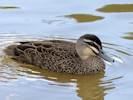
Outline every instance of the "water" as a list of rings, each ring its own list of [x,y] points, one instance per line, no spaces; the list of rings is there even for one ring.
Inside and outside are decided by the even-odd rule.
[[[75,1],[69,0],[65,1],[59,0],[18,0],[1,0],[0,3],[0,67],[0,100],[30,100],[28,99],[37,100],[88,100],[131,100],[133,97],[133,66],[132,68],[133,60],[133,1],[131,0],[121,1],[123,0],[110,0],[106,1],[92,0],[94,1],[87,0],[81,1],[79,0]],[[102,40],[104,49],[107,52],[115,59],[115,63],[110,63],[106,62],[106,68],[105,73],[94,75],[85,75],[87,76],[62,74],[50,71],[45,70],[32,66],[21,64],[18,63],[6,58],[5,54],[3,53],[3,49],[7,46],[15,43],[13,42],[32,40],[55,39],[62,39],[66,40],[75,41],[80,36],[87,33],[91,33],[96,35]]]

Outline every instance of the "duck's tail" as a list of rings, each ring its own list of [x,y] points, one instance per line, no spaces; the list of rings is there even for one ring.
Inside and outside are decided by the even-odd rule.
[[[14,57],[15,56],[15,52],[14,51],[17,46],[18,45],[11,45],[7,47],[4,51],[8,56],[10,56]]]

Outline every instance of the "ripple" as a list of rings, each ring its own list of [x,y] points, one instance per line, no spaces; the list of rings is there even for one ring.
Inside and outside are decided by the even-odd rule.
[[[55,19],[47,20],[43,19],[42,22],[45,23],[49,24],[58,23],[63,23],[65,21],[61,20],[55,20],[57,19],[53,20]]]
[[[129,71],[130,67],[130,65],[128,69],[124,67],[129,64],[126,63],[132,63],[132,59],[128,59],[128,62],[126,62],[128,57],[132,56],[129,49],[125,46],[111,43],[105,42],[103,44],[104,49],[105,49],[110,52],[111,50],[111,53],[116,61],[116,62],[110,65],[106,64],[107,70],[106,68],[105,73],[103,73],[95,75],[84,75],[86,76],[78,75],[72,75],[53,72],[54,71],[42,70],[41,68],[34,66],[25,64],[21,64],[12,60],[9,59],[3,56],[5,54],[0,53],[1,57],[0,66],[0,87],[9,85],[9,84],[15,87],[18,91],[17,93],[20,94],[19,90],[23,90],[23,94],[25,91],[22,89],[29,89],[28,91],[35,91],[40,94],[44,91],[48,91],[48,95],[52,93],[54,94],[57,92],[56,96],[57,94],[60,98],[59,94],[57,93],[63,93],[63,97],[67,94],[66,96],[71,95],[73,96],[75,92],[76,97],[82,98],[82,99],[86,100],[90,99],[91,100],[98,100],[102,99],[112,91],[118,90],[119,91],[120,90],[115,87],[122,87],[124,83],[125,83],[129,84],[126,82],[131,81],[133,81],[129,78],[125,81],[125,77]],[[22,40],[24,41],[27,40],[32,40],[30,41],[38,40],[37,37],[31,37],[27,35],[20,35],[14,34],[16,35],[9,34],[5,35],[1,35],[2,37],[0,40],[3,41],[2,48],[3,48],[10,44],[10,41],[15,42]],[[56,36],[58,37],[44,37],[47,39],[59,39],[63,40],[76,41],[76,39],[74,38],[64,38],[60,37]],[[29,93],[30,96],[33,93]],[[125,58],[124,54],[125,55],[127,56]],[[1,49],[0,52],[2,52]],[[124,75],[122,74],[125,73]]]
[[[10,70],[8,73],[7,69],[6,72],[3,68],[3,73],[5,73],[0,75],[5,76],[4,78],[8,80],[8,83],[16,84],[18,86],[24,85],[28,86],[32,86],[37,85],[36,88],[41,88],[42,86],[46,86],[48,91],[53,91],[53,89],[55,89],[55,91],[57,91],[56,86],[58,89],[58,91],[62,92],[67,90],[71,91],[70,90],[76,91],[78,96],[85,99],[90,98],[92,100],[95,96],[97,99],[104,98],[104,91],[107,90],[111,89],[112,88],[104,87],[106,88],[105,90],[103,86],[99,86],[99,84],[101,81],[100,79],[104,77],[104,72],[103,74],[93,75],[92,76],[88,75],[83,77],[82,75],[75,75],[63,74],[50,71],[44,70],[43,70],[40,68],[33,66],[23,65],[18,63],[10,65],[11,62],[10,61],[5,63],[5,64],[9,63],[8,64],[7,68]],[[11,78],[14,74],[14,79],[10,80],[7,78],[10,77],[11,75]],[[50,88],[50,86],[54,87],[54,88]],[[96,96],[99,94],[101,96]],[[13,67],[9,67],[9,65],[11,66]],[[34,87],[30,88],[33,89],[33,88]],[[7,73],[9,74],[4,74]],[[14,82],[12,81],[15,80]],[[86,88],[87,87],[89,88]]]
[[[70,0],[62,1],[64,0],[59,0],[59,2],[50,2],[54,0],[20,0],[22,1],[14,0],[1,0],[0,13],[1,11],[0,36],[0,88],[1,90],[0,95],[0,99],[3,100],[7,99],[8,100],[26,100],[30,99],[35,100],[41,100],[45,99],[52,100],[129,100],[133,97],[132,92],[133,94],[133,77],[133,66],[132,68],[133,60],[133,43],[132,28],[133,22],[132,20],[133,4],[127,4],[132,2],[132,0],[112,0],[100,2],[88,0],[83,1],[79,0],[74,1]],[[58,39],[71,41],[75,42],[77,39],[77,37],[85,33],[93,33],[101,37],[101,40],[104,40],[103,47],[106,52],[116,60],[115,62],[110,64],[106,63],[106,68],[105,72],[100,74],[94,75],[71,75],[58,73],[46,70],[33,66],[25,64],[21,64],[12,60],[7,58],[3,51],[8,45],[15,44],[20,41],[33,41],[47,39]],[[127,32],[123,36],[123,32]]]
[[[120,62],[121,63],[125,63],[122,61],[123,60],[119,58],[114,56],[115,57],[112,57],[114,60]]]
[[[130,40],[133,40],[133,32],[128,32],[130,33],[125,33],[129,36],[123,36],[122,38]]]
[[[107,5],[101,8],[97,9],[97,11],[104,12],[109,12],[107,13],[116,12],[120,12],[118,13],[123,12],[133,12],[133,4],[109,4],[111,5]]]

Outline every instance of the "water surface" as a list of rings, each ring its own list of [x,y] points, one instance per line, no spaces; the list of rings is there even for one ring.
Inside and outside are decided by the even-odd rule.
[[[91,0],[78,1],[66,0],[68,1],[56,0],[57,1],[51,0],[28,0],[30,1],[22,0],[12,0],[14,1],[6,0],[1,0],[0,3],[0,91],[0,100],[30,100],[28,99],[37,100],[88,100],[131,100],[133,97],[133,66],[132,68],[133,60],[133,1],[129,0],[124,1],[118,0],[117,1],[113,0],[103,1],[101,2],[97,0],[89,1]],[[13,44],[19,41],[28,41],[50,39],[59,39],[68,40],[74,42],[79,38],[77,37],[87,33],[94,34],[98,36],[102,40],[104,50],[111,56],[115,59],[115,63],[110,63],[106,62],[106,68],[105,72],[100,74],[94,75],[71,75],[58,73],[41,69],[37,67],[18,63],[12,60],[7,58],[3,51],[6,46]]]

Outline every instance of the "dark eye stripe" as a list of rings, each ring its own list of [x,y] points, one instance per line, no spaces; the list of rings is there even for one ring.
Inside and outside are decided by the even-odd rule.
[[[92,42],[85,42],[88,44],[94,47],[99,51],[99,47]]]

